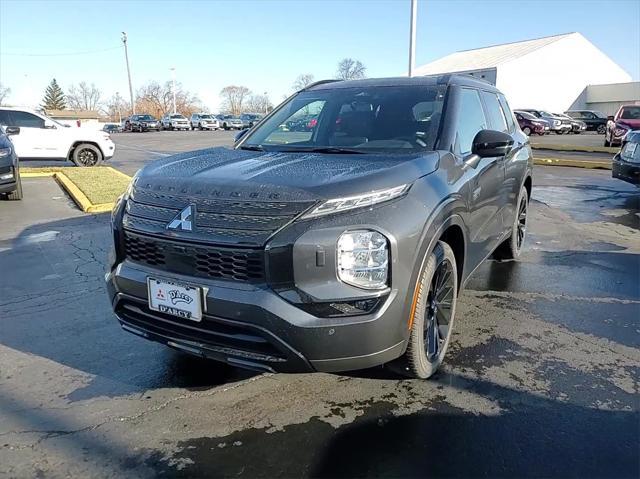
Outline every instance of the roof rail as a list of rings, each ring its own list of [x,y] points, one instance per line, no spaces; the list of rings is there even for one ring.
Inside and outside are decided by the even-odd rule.
[[[320,80],[312,83],[306,86],[300,90],[298,91],[304,91],[310,88],[327,83],[338,82],[342,80],[334,79],[326,79],[324,80]]]

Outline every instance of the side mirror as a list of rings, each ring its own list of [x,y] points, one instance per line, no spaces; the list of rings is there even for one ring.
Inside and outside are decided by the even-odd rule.
[[[7,136],[8,135],[18,135],[20,132],[20,127],[14,126],[7,126],[5,130]]]
[[[56,127],[56,126],[53,122],[49,120],[45,120],[44,123],[44,128],[47,129],[55,129]]]
[[[243,129],[236,134],[234,142],[235,140],[236,144],[249,130],[250,129]]]
[[[514,142],[512,137],[508,134],[503,132],[492,130],[481,130],[475,135],[472,145],[472,153],[480,158],[491,157],[502,157],[509,153]]]

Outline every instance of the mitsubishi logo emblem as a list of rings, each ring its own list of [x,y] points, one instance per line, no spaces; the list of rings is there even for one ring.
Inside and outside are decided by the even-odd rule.
[[[193,229],[193,219],[195,215],[195,205],[190,205],[185,208],[167,225],[167,229],[175,230],[192,231]]]

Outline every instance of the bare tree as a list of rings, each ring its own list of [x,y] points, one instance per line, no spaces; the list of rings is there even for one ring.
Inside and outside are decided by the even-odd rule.
[[[5,87],[1,82],[0,84],[0,106],[5,105],[5,101],[11,92],[11,88]]]
[[[338,67],[336,74],[337,79],[346,80],[360,79],[365,78],[366,67],[358,60],[356,60],[349,58],[345,58],[339,62]]]
[[[314,74],[310,74],[306,73],[308,74],[302,74],[297,77],[292,86],[295,91],[298,91],[303,89],[309,85],[314,82]]]
[[[231,85],[225,87],[221,90],[220,95],[223,101],[223,110],[237,116],[243,111],[243,107],[245,102],[251,93],[248,87]]]
[[[246,102],[246,104],[243,109],[246,113],[254,113],[265,114],[273,109],[273,105],[270,101],[267,95],[251,95]]]
[[[173,103],[172,82],[168,81],[163,85],[153,81],[141,87],[137,92],[136,99],[136,112],[145,113],[160,117],[173,111]],[[202,109],[201,102],[197,96],[183,89],[181,83],[176,83],[176,108],[179,113],[188,116]]]
[[[66,95],[67,106],[71,109],[76,110],[94,111],[99,109],[102,95],[101,91],[93,83],[90,85],[83,81],[77,86],[71,85]]]
[[[115,122],[120,122],[123,116],[127,116],[130,112],[130,106],[129,102],[125,101],[123,97],[122,97],[117,91],[110,99],[106,101],[104,111],[109,118],[110,121]]]

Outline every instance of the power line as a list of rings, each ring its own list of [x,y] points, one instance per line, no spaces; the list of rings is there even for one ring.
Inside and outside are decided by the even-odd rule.
[[[97,50],[75,52],[61,53],[45,53],[41,54],[21,53],[12,53],[0,52],[0,56],[12,56],[35,57],[44,57],[67,56],[71,56],[91,54],[104,52],[116,50],[122,48],[122,46],[118,46],[109,48]]]

